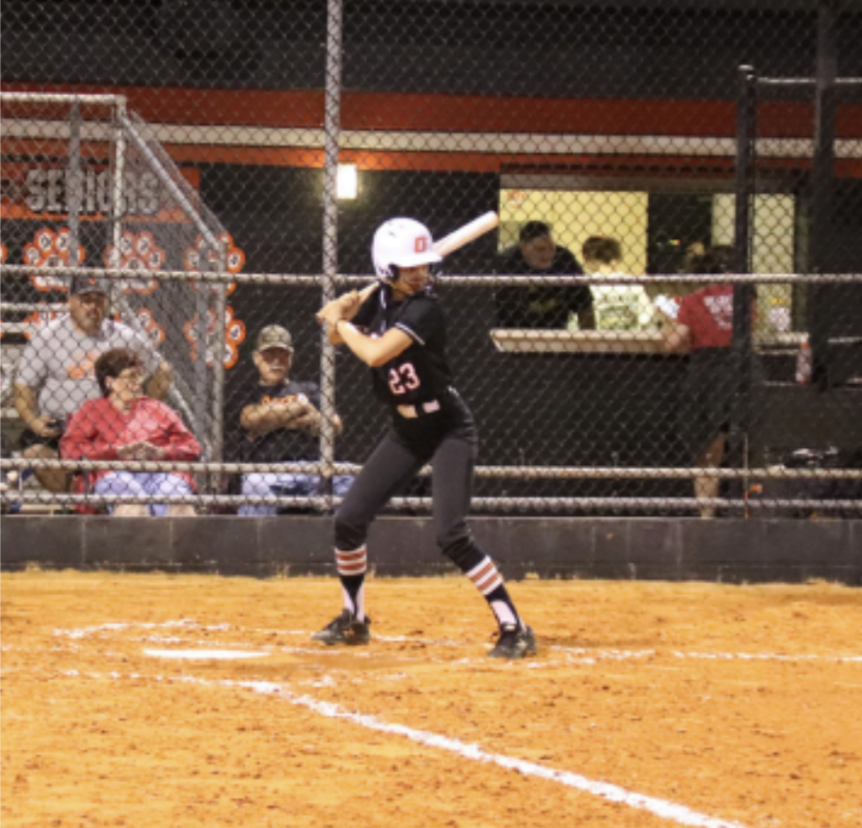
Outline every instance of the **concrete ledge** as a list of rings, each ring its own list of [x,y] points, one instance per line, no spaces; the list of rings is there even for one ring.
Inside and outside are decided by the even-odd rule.
[[[492,554],[506,577],[579,578],[748,582],[802,582],[815,577],[854,586],[862,585],[862,520],[811,521],[786,519],[716,520],[649,518],[484,518],[470,521],[478,542]],[[294,516],[254,519],[221,516],[164,519],[61,516],[4,516],[0,524],[3,570],[16,571],[35,565],[50,569],[199,572],[266,577],[278,574],[335,576],[330,517]],[[454,571],[454,567],[437,552],[431,518],[384,517],[374,524],[369,541],[371,567],[381,576],[429,576]]]

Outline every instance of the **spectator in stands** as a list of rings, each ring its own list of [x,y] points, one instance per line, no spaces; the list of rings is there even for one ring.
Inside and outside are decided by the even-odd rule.
[[[661,324],[661,318],[642,285],[610,284],[592,285],[593,306],[597,329],[608,331],[655,331]],[[622,256],[620,243],[617,239],[603,236],[590,236],[582,246],[582,257],[586,271],[592,275],[607,278],[620,274],[619,268]]]
[[[172,381],[170,368],[153,349],[150,343],[127,326],[107,318],[109,285],[106,281],[84,277],[75,277],[70,284],[69,314],[51,322],[33,335],[20,359],[14,389],[14,404],[26,427],[20,442],[24,458],[53,459],[58,458],[58,445],[68,419],[85,401],[99,397],[99,387],[94,372],[94,365],[100,354],[117,347],[130,347],[140,355],[149,378],[147,389],[149,395],[157,399],[164,398]],[[65,471],[40,469],[35,473],[43,487],[53,492],[66,492],[69,487],[71,475]]]
[[[257,338],[253,359],[259,375],[257,383],[241,413],[242,445],[241,455],[242,462],[268,464],[284,462],[315,462],[319,457],[319,438],[322,422],[319,387],[314,382],[296,382],[289,378],[295,349],[289,331],[279,325],[271,325],[262,329]],[[320,475],[297,473],[283,473],[262,471],[245,474],[242,481],[242,494],[258,496],[288,496],[305,497],[317,495],[322,487]],[[264,516],[278,514],[278,506],[251,504],[241,506],[237,513],[244,516]],[[345,495],[353,477],[336,475],[333,479],[333,493],[339,497]],[[341,418],[335,415],[334,423],[336,434],[342,431]]]
[[[201,447],[175,411],[164,403],[142,394],[145,374],[141,357],[130,348],[114,348],[99,356],[95,364],[96,379],[102,394],[100,398],[87,401],[70,419],[60,443],[61,456],[70,459],[161,461],[191,461],[200,457]],[[195,490],[194,480],[187,471],[141,472],[103,470],[89,473],[92,492],[100,495],[192,495]],[[121,504],[112,510],[116,516],[186,516],[195,514],[193,506],[182,504]]]
[[[496,289],[495,298],[498,325],[505,328],[565,329],[569,326],[570,316],[575,315],[580,330],[594,329],[593,298],[588,286],[546,286],[535,284],[529,287],[504,287]],[[528,275],[541,276],[564,275],[582,275],[583,271],[575,256],[567,249],[555,243],[549,225],[539,221],[530,221],[521,226],[518,245],[502,252],[497,264],[497,272],[502,275]]]
[[[732,245],[710,245],[708,249],[703,242],[697,241],[689,245],[681,264],[680,274],[691,274],[696,272],[693,268],[702,266],[702,258],[708,252],[715,266],[721,268],[720,272],[733,273],[734,265],[735,251]]]
[[[738,372],[731,346],[733,334],[733,285],[713,283],[682,298],[673,327],[673,351],[690,354],[686,383],[686,391],[680,412],[680,433],[689,450],[693,466],[701,468],[718,468],[724,456],[732,399],[738,385]],[[692,274],[719,274],[728,272],[729,260],[723,250],[691,254],[687,265]],[[719,491],[719,479],[715,477],[697,477],[694,484],[696,497],[717,498]],[[714,507],[705,507],[701,509],[702,517],[714,517]]]

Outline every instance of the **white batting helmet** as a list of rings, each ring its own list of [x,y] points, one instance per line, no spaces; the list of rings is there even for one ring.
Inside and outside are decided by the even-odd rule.
[[[384,222],[375,233],[372,246],[372,254],[375,270],[379,278],[386,280],[397,278],[397,274],[393,267],[411,267],[442,262],[442,257],[434,251],[432,237],[429,230],[422,223],[410,218],[398,217]]]

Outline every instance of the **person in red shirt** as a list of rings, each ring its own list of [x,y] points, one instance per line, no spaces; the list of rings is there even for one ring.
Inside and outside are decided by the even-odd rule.
[[[733,323],[733,287],[729,285],[712,284],[687,296],[682,299],[676,321],[681,326],[687,327],[688,349],[690,353],[710,348],[730,348],[732,343]]]
[[[690,355],[686,383],[686,392],[680,410],[679,431],[688,449],[694,466],[700,468],[716,468],[720,466],[724,455],[729,424],[731,402],[739,382],[731,349],[733,333],[733,285],[711,284],[682,298],[673,328],[676,344],[673,350]],[[717,274],[727,272],[726,261],[716,252],[705,252],[690,258],[689,266],[692,273]],[[695,477],[695,497],[717,498],[719,493],[719,477]],[[707,518],[715,516],[715,507],[701,507],[701,516]]]
[[[85,402],[71,419],[60,443],[61,454],[65,459],[168,461],[191,461],[200,457],[201,447],[175,411],[165,404],[143,395],[144,370],[139,356],[128,348],[114,348],[102,354],[95,363],[95,374],[103,397]],[[94,493],[102,495],[190,495],[196,490],[191,474],[182,471],[154,473],[104,470],[91,473],[91,484]],[[118,516],[165,515],[195,515],[193,506],[154,504],[120,504],[111,511]]]

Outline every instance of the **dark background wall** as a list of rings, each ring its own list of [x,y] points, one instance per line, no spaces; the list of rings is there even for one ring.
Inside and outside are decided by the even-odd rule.
[[[589,3],[376,1],[351,0],[344,5],[344,81],[347,89],[429,91],[469,94],[612,97],[732,97],[737,65],[751,61],[761,73],[801,77],[813,73],[815,40],[800,38],[800,32],[815,30],[815,3],[762,2],[730,3],[715,0],[700,2]],[[327,4],[315,0],[232,2],[228,0],[79,0],[73,4],[54,0],[8,0],[4,3],[2,71],[5,81],[16,81],[280,89],[322,86]],[[860,9],[849,1],[840,30],[841,50],[840,74],[862,75]]]

